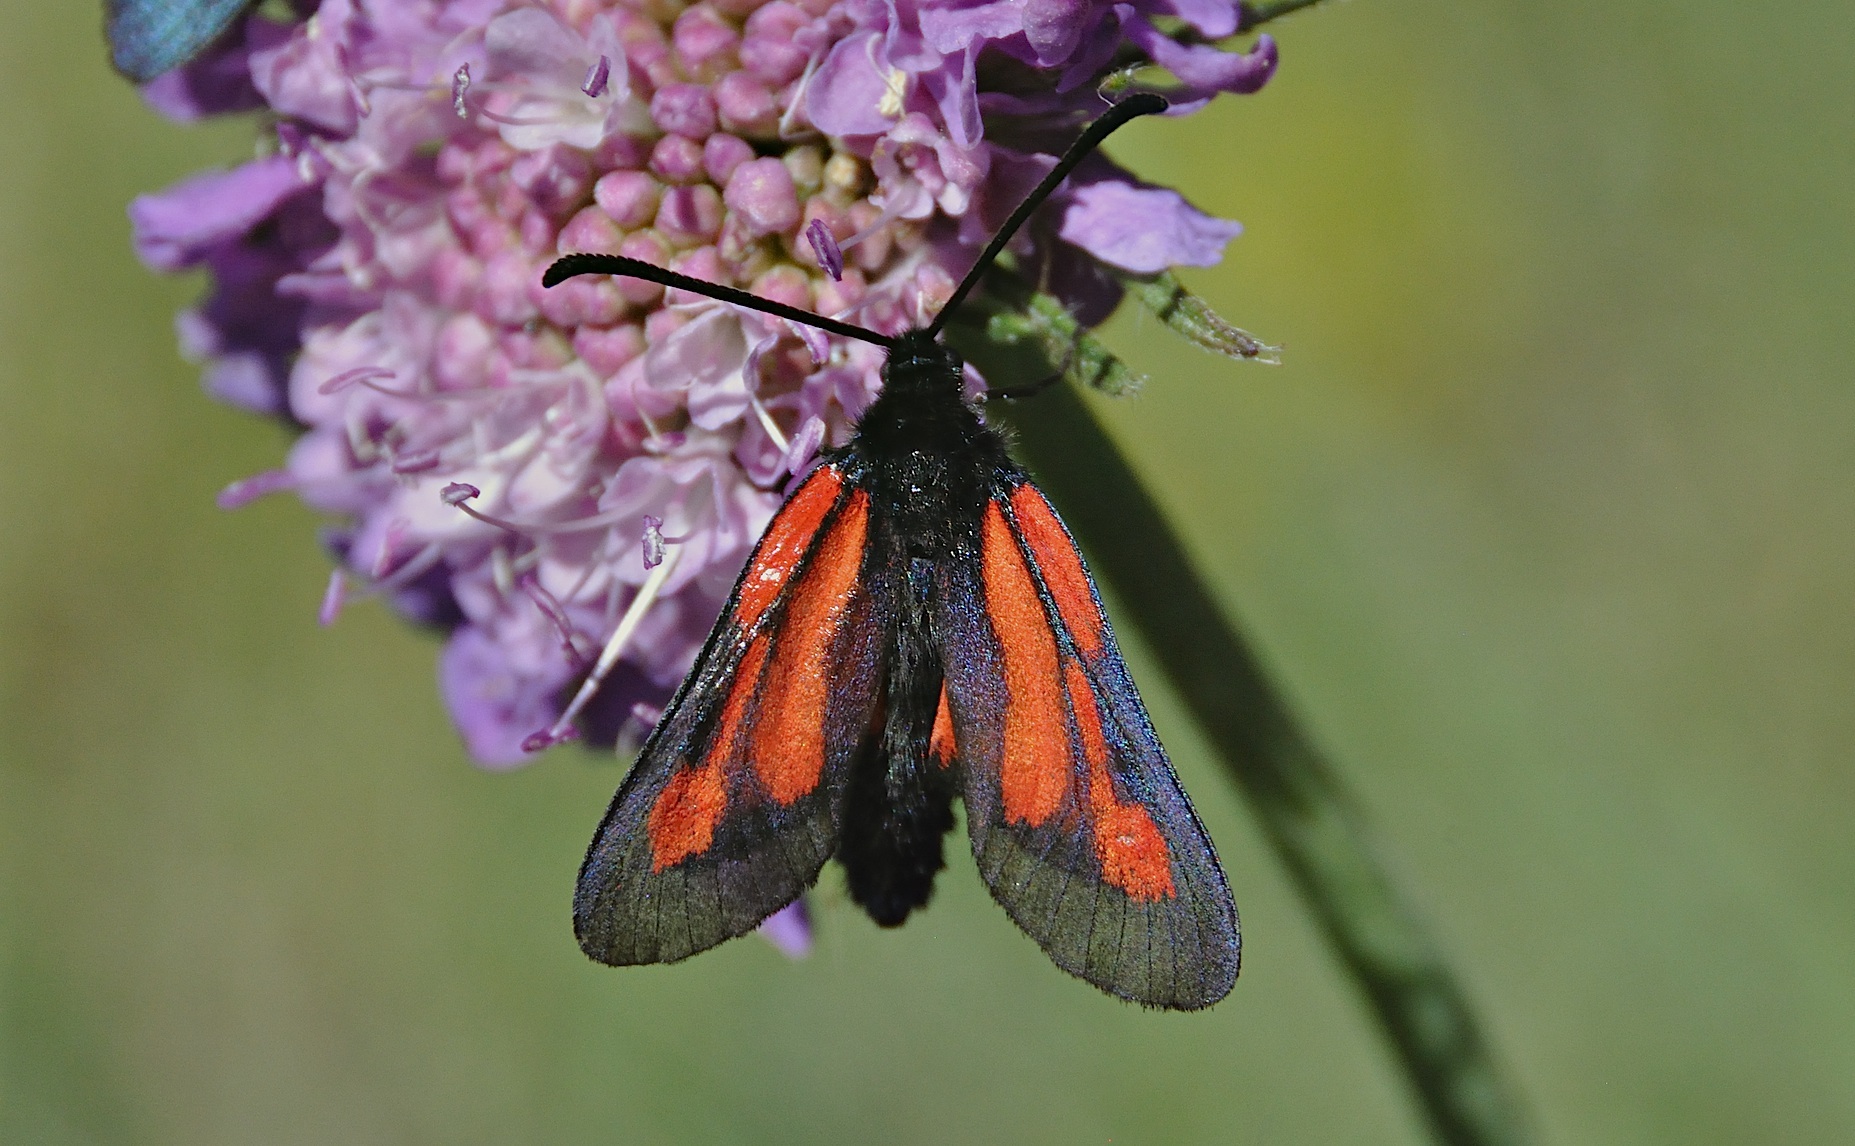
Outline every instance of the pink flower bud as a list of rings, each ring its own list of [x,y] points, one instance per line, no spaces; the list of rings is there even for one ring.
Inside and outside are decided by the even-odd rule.
[[[714,99],[705,85],[681,83],[667,85],[659,89],[651,99],[650,108],[652,119],[661,130],[699,141],[707,138],[716,128],[716,109]]]
[[[664,194],[655,222],[655,229],[675,246],[686,247],[710,242],[720,233],[723,210],[723,196],[711,185],[705,183],[692,186],[668,188]]]
[[[653,231],[638,231],[628,236],[620,245],[619,254],[659,266],[667,265],[671,248],[664,239]],[[614,280],[621,296],[635,306],[653,306],[662,298],[663,287],[640,279],[621,278]]]
[[[747,18],[739,54],[743,68],[769,85],[782,85],[795,79],[802,73],[809,58],[807,48],[798,41],[798,32],[812,19],[804,11],[784,0],[776,0],[758,8]]]
[[[747,138],[760,139],[776,136],[781,109],[771,88],[764,82],[745,73],[731,71],[715,84],[714,94],[720,126],[724,129]]]
[[[620,228],[632,229],[646,225],[656,216],[660,186],[649,174],[635,170],[617,170],[600,177],[593,188],[596,205]]]
[[[562,254],[575,252],[616,253],[624,235],[623,229],[599,205],[585,207],[574,215],[560,231],[556,251]]]
[[[651,171],[669,184],[689,184],[702,180],[705,174],[701,144],[685,136],[667,135],[657,142],[652,151],[649,163]]]
[[[774,267],[755,279],[750,288],[755,295],[802,309],[810,309],[812,302],[809,276],[798,268],[789,264]]]
[[[704,144],[704,168],[710,180],[719,186],[725,186],[734,172],[740,165],[753,159],[755,154],[751,146],[738,137],[724,133],[709,135]]]
[[[768,158],[750,161],[739,166],[728,182],[724,196],[726,207],[744,220],[751,235],[759,236],[795,228],[799,219],[799,204],[793,180],[785,165],[778,159]]]
[[[732,25],[706,4],[698,4],[681,13],[675,21],[672,33],[673,46],[685,72],[704,79],[712,79],[733,64],[739,36]]]
[[[574,332],[573,347],[575,354],[600,376],[608,378],[644,351],[643,329],[633,323],[603,327],[582,325]]]

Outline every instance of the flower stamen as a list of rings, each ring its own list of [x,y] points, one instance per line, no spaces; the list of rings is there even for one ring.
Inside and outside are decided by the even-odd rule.
[[[562,648],[577,670],[584,670],[588,665],[588,660],[578,646],[579,634],[559,601],[543,587],[531,572],[520,577],[518,584],[540,611],[555,627],[560,636]]]
[[[791,442],[773,419],[769,412],[756,395],[749,394],[749,403],[763,429],[782,456],[790,450]]]
[[[471,499],[481,496],[481,489],[467,483],[455,482],[444,487],[440,492],[440,500],[477,520],[502,530],[522,540],[530,539],[530,531],[513,522],[478,510],[467,503]]]
[[[357,384],[366,385],[381,392],[397,396],[403,396],[399,392],[373,385],[379,380],[396,378],[396,373],[392,370],[377,366],[362,366],[338,373],[317,386],[317,393],[324,395],[334,394]]]
[[[611,71],[611,61],[609,56],[601,54],[597,62],[589,68],[586,78],[580,89],[586,96],[596,99],[606,91]]]
[[[805,235],[813,250],[819,264],[834,281],[842,281],[844,262],[842,249],[833,236],[830,228],[823,219],[813,219],[806,229]]]
[[[330,627],[336,622],[345,601],[346,583],[344,569],[338,565],[332,570],[317,616],[320,627]]]
[[[272,469],[235,481],[227,486],[217,495],[216,502],[218,508],[229,511],[237,509],[272,493],[293,488],[297,485],[297,479],[288,470]]]
[[[400,547],[408,530],[408,524],[404,518],[395,518],[389,522],[386,528],[370,575],[373,580],[378,581],[398,570],[395,561]]]
[[[668,551],[640,587],[607,643],[592,671],[567,707],[549,729],[532,735],[523,742],[523,750],[532,752],[578,737],[571,725],[598,690],[630,640],[644,616],[660,594],[676,564],[676,551]]]
[[[646,514],[643,519],[642,553],[645,569],[653,569],[662,564],[665,558],[667,544],[680,544],[691,539],[691,535],[673,536],[665,535],[662,531],[663,520]]]
[[[493,583],[501,597],[508,598],[514,594],[517,575],[512,565],[508,548],[503,545],[497,545],[490,550],[490,570]]]
[[[372,597],[402,587],[427,571],[439,560],[443,553],[441,546],[431,541],[397,567],[391,574],[382,579],[376,580],[362,598]]]

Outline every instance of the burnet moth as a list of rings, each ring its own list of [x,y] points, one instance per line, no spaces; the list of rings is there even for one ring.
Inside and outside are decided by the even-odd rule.
[[[828,451],[769,523],[705,646],[615,795],[582,865],[573,909],[577,938],[589,957],[612,966],[674,962],[747,932],[801,895],[833,856],[842,864],[851,898],[880,925],[897,926],[930,899],[957,797],[963,801],[976,863],[993,896],[1058,966],[1112,994],[1153,1007],[1196,1010],[1225,997],[1239,972],[1238,915],[1211,843],[1173,772],[1125,666],[1080,552],[1053,509],[964,397],[962,360],[939,340],[941,327],[1030,214],[1104,137],[1132,118],[1165,110],[1165,100],[1145,93],[1123,100],[1089,127],[999,231],[931,324],[892,337],[614,255],[568,254],[545,272],[547,286],[584,273],[635,276],[885,347],[884,385],[843,447]]]

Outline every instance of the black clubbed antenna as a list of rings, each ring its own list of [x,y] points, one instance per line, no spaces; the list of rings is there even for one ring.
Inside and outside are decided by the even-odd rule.
[[[581,253],[561,256],[542,274],[543,287],[553,287],[573,276],[597,274],[633,277],[698,294],[892,350],[896,339],[868,329],[763,298],[739,289],[702,280],[621,255]],[[1029,216],[1039,207],[1071,171],[1110,134],[1134,118],[1166,111],[1170,104],[1157,94],[1140,93],[1121,101],[1089,125],[995,235],[925,332],[931,337],[968,294]]]
[[[1170,105],[1163,97],[1150,93],[1139,93],[1122,100],[1090,124],[1042,180],[1015,210],[992,239],[926,330],[930,336],[938,332],[945,321],[976,285],[1021,226],[1080,162],[1093,151],[1113,132],[1134,118],[1166,111]]]
[[[760,297],[739,289],[695,278],[626,256],[604,254],[578,253],[563,256],[550,265],[541,278],[544,287],[552,287],[571,277],[594,274],[634,277],[672,288],[680,289],[824,330],[841,336],[860,340],[890,349],[895,345],[892,338],[869,329]]]

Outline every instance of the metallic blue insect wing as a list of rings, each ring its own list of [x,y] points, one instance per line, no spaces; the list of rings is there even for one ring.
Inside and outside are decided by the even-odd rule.
[[[142,84],[189,61],[225,31],[236,18],[251,5],[252,0],[107,0],[107,30],[114,66],[131,80]]]

